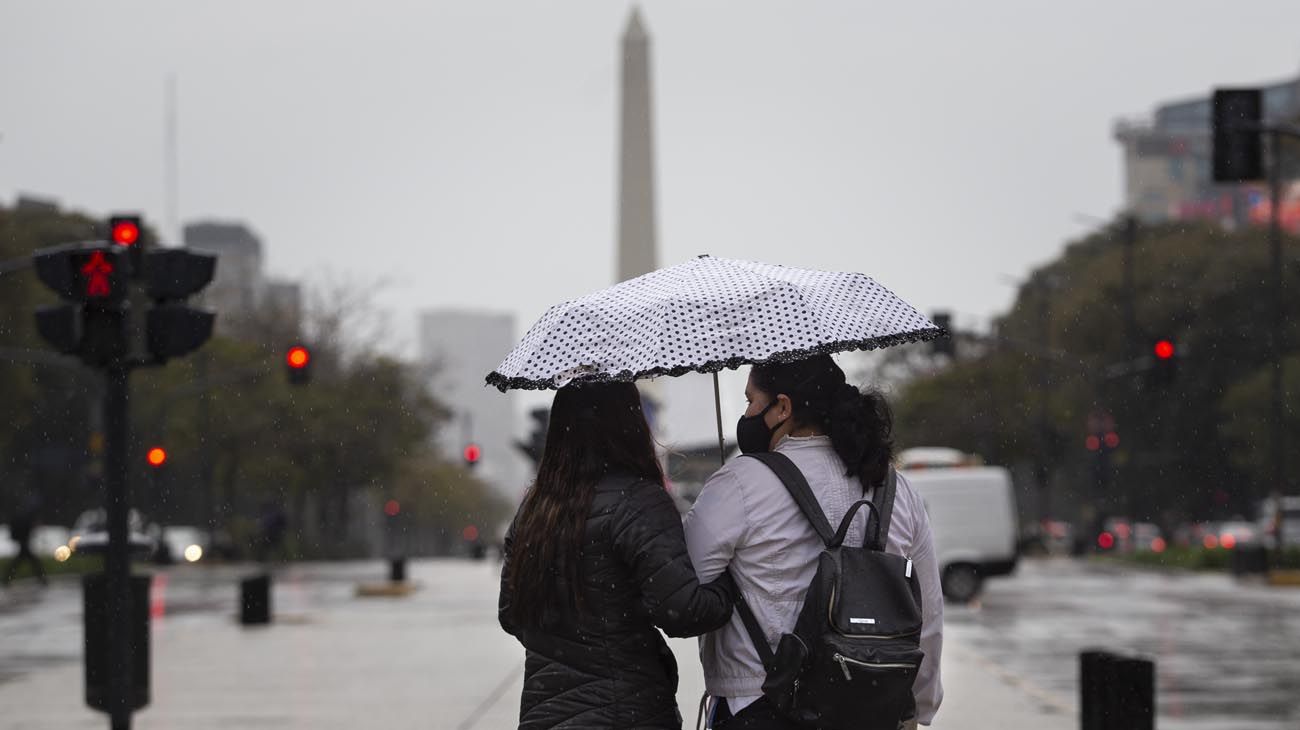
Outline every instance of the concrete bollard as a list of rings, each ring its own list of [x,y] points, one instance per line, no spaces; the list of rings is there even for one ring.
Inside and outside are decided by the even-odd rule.
[[[390,560],[389,573],[389,580],[393,583],[404,583],[406,580],[406,559],[403,557],[398,557]]]
[[[271,622],[271,576],[265,573],[241,580],[241,600],[240,623],[244,625],[263,625]]]
[[[1081,730],[1155,730],[1155,666],[1153,661],[1134,657],[1127,657],[1105,651],[1093,650],[1080,653],[1080,694]]]

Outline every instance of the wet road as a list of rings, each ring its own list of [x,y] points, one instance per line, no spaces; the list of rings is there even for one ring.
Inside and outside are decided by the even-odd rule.
[[[1140,653],[1156,661],[1158,724],[1164,730],[1215,728],[1293,730],[1300,727],[1300,589],[1240,583],[1225,575],[1151,572],[1063,559],[1025,562],[1015,577],[990,582],[977,606],[948,608],[946,615],[947,634],[975,649],[991,671],[1004,673],[1038,702],[1077,713],[1078,652],[1091,648]]]
[[[1159,726],[1165,730],[1212,728],[1275,730],[1300,728],[1300,590],[1238,583],[1223,575],[1164,574],[1056,559],[1025,562],[1016,576],[991,582],[977,606],[948,606],[946,620],[952,660],[991,676],[1072,727],[1077,716],[1077,654],[1088,647],[1138,652],[1157,660]],[[314,632],[352,620],[357,631],[376,620],[406,621],[424,637],[434,616],[438,627],[476,645],[471,655],[480,670],[465,673],[463,693],[477,715],[492,706],[493,717],[510,718],[517,696],[517,646],[495,626],[493,565],[461,563],[417,566],[431,586],[408,603],[385,606],[359,603],[354,594],[357,581],[381,579],[384,567],[379,563],[297,565],[282,570],[274,583],[277,626],[293,626],[296,617],[314,623]],[[0,593],[0,694],[23,678],[47,675],[75,676],[81,653],[80,590],[76,580],[62,580],[43,593],[34,586],[20,586]],[[233,624],[239,577],[252,573],[251,567],[183,567],[167,571],[165,584],[155,591],[155,611],[167,617],[155,623],[155,642],[164,653],[173,645],[173,655],[156,657],[156,698],[160,700],[188,691],[179,677],[168,687],[166,663],[210,650],[205,642],[238,640]],[[683,674],[682,707],[689,714],[699,691]],[[422,655],[411,645],[412,660],[433,662],[441,648]],[[691,662],[693,647],[685,642],[679,662]],[[939,711],[942,728],[962,718]],[[233,684],[225,692],[239,694],[250,690]],[[267,638],[288,635],[279,628]],[[383,615],[400,608],[411,613]],[[314,640],[304,634],[302,648]],[[298,686],[288,677],[285,688]],[[255,701],[272,703],[262,694]]]

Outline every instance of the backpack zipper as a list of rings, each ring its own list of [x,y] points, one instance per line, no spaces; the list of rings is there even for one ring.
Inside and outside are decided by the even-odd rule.
[[[869,663],[860,661],[844,656],[839,653],[835,653],[832,658],[840,665],[845,677],[846,681],[852,681],[852,676],[848,668],[849,663],[865,668],[872,669],[914,668],[918,665],[911,663]]]
[[[847,634],[837,628],[833,616],[833,610],[835,606],[835,602],[837,590],[837,585],[832,584],[832,591],[828,605],[828,623],[837,633],[845,638],[851,639],[868,640],[889,640],[907,637],[917,635],[920,631],[909,632],[891,635],[867,635]]]

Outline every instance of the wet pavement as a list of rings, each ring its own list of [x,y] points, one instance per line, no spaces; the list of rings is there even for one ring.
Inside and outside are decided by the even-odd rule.
[[[1040,704],[1078,712],[1078,652],[1094,648],[1144,655],[1156,662],[1158,725],[1165,730],[1212,728],[1294,730],[1300,727],[1300,590],[1237,581],[1223,574],[1162,573],[1109,564],[1052,559],[1025,562],[1014,578],[991,581],[981,600],[972,607],[949,607],[946,616],[947,635],[974,651],[992,672],[1005,674]]]
[[[154,593],[153,704],[136,719],[136,728],[299,727],[513,728],[521,683],[522,650],[495,625],[496,563],[450,560],[413,562],[409,571],[419,590],[404,598],[357,598],[360,582],[382,582],[387,570],[381,562],[293,565],[277,571],[274,597],[275,625],[245,630],[234,621],[239,578],[253,573],[253,566],[182,566],[166,571]],[[948,608],[944,675],[947,697],[934,726],[939,729],[1047,730],[1077,727],[1077,653],[1086,647],[1139,652],[1156,659],[1160,728],[1298,728],[1300,715],[1300,590],[1238,584],[1226,576],[1154,573],[1063,560],[1027,561],[1016,576],[991,582],[978,605]],[[82,705],[80,589],[75,579],[61,579],[45,592],[23,584],[0,595],[0,728],[102,728],[107,721]],[[679,703],[690,728],[702,688],[692,640],[673,640],[683,672]]]

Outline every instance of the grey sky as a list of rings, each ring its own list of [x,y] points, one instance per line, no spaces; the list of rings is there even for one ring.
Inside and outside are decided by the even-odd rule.
[[[515,311],[525,328],[547,305],[612,283],[618,42],[630,4],[605,0],[553,2],[8,2],[0,5],[0,195],[9,202],[19,190],[48,195],[95,213],[134,208],[163,221],[163,87],[172,72],[180,88],[181,217],[242,218],[265,238],[272,273],[297,277],[327,270],[392,281],[379,302],[393,313],[403,342],[418,308],[450,305]],[[1204,93],[1216,84],[1273,81],[1300,69],[1300,4],[1293,2],[1017,2],[943,3],[654,1],[642,3],[653,46],[662,264],[705,252],[809,267],[866,271],[924,311],[951,307],[961,326],[982,326],[1014,296],[1002,275],[1022,275],[1083,230],[1073,213],[1111,215],[1120,202],[1119,152],[1109,133],[1116,116],[1146,113],[1157,100]]]

